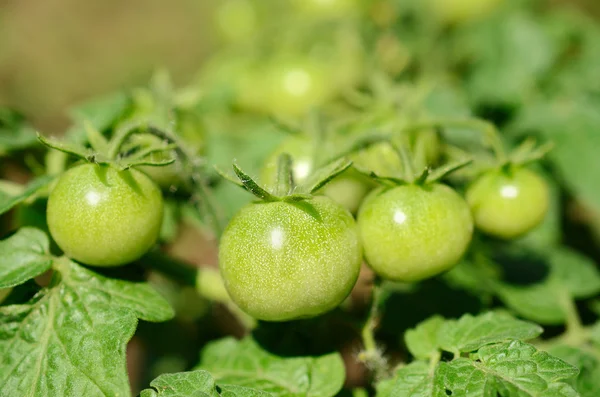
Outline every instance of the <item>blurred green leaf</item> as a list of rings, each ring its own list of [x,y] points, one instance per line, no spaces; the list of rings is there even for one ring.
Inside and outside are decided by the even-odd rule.
[[[582,397],[596,397],[600,395],[600,382],[597,381],[600,379],[600,360],[599,356],[575,347],[564,345],[557,345],[550,348],[548,352],[553,355],[578,368],[579,372],[578,376],[566,381],[570,384],[579,392]]]
[[[92,99],[77,105],[69,109],[69,113],[76,122],[81,125],[82,130],[81,133],[84,134],[82,122],[87,121],[98,131],[103,131],[113,126],[118,119],[124,115],[131,103],[130,97],[121,91]]]
[[[38,145],[35,129],[26,123],[23,117],[19,114],[9,109],[0,106],[0,156],[7,154],[13,151],[19,150]]]
[[[17,205],[23,202],[40,191],[42,189],[46,187],[54,178],[54,176],[46,175],[33,180],[25,187],[21,193],[15,195],[11,195],[0,191],[0,214],[3,214],[15,207]]]
[[[467,79],[467,90],[475,103],[487,105],[513,105],[520,104],[533,94],[541,77],[551,69],[557,50],[554,43],[534,14],[523,10],[498,14],[482,23],[469,26],[459,36],[459,45],[465,59],[469,64],[470,72]]]
[[[504,303],[517,313],[526,318],[544,324],[560,324],[566,319],[561,300],[565,298],[565,293],[569,297],[581,299],[596,295],[600,290],[600,273],[592,260],[574,251],[564,248],[553,249],[547,256],[545,261],[549,267],[549,273],[546,279],[539,283],[528,285],[517,285],[502,283],[496,283],[496,291]]]

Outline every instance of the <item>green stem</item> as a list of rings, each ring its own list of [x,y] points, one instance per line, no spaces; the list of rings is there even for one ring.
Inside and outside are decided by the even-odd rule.
[[[283,153],[278,157],[277,179],[275,189],[275,196],[284,196],[289,195],[292,190],[294,184],[292,170],[292,159],[289,154]]]
[[[381,280],[377,278],[373,288],[372,302],[368,316],[363,326],[361,334],[364,349],[359,356],[359,359],[365,363],[368,368],[372,370],[376,379],[382,379],[388,376],[389,369],[386,361],[377,345],[374,334],[376,328],[380,320],[380,310],[387,296],[384,292],[381,285]]]
[[[144,130],[146,126],[136,121],[125,123],[118,131],[115,135],[113,139],[110,143],[107,153],[108,158],[112,160],[116,159],[121,149],[127,140],[134,134],[139,133]]]
[[[382,292],[381,289],[381,281],[376,278],[373,288],[371,305],[368,316],[363,326],[361,334],[365,351],[370,352],[375,351],[377,348],[374,336],[375,329],[379,320],[381,299]]]
[[[409,146],[407,136],[402,136],[402,142],[398,145],[393,144],[393,145],[398,153],[401,161],[404,175],[404,179],[409,183],[415,182],[416,177],[414,167],[414,161],[409,151]]]
[[[434,374],[438,364],[440,362],[442,354],[439,350],[431,356],[429,366],[429,372],[432,376]]]
[[[575,345],[581,345],[584,341],[586,337],[586,331],[583,325],[577,308],[574,300],[570,293],[563,288],[560,292],[559,301],[562,309],[566,317],[566,331],[562,338],[568,343]]]
[[[170,143],[174,143],[177,146],[175,150],[179,157],[191,167],[191,177],[193,188],[193,201],[196,208],[207,216],[208,220],[211,225],[216,236],[218,237],[222,234],[224,227],[222,218],[217,209],[218,207],[214,200],[213,196],[210,192],[202,171],[202,166],[197,160],[195,155],[175,134],[150,126],[147,132],[166,140]]]

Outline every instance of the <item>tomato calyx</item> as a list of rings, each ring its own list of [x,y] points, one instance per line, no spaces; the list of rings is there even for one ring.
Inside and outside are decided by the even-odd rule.
[[[390,141],[390,145],[393,147],[401,161],[402,165],[402,169],[398,175],[384,176],[370,170],[361,169],[360,167],[356,167],[359,172],[374,180],[378,183],[390,186],[396,186],[413,184],[420,186],[437,183],[450,174],[463,168],[469,165],[474,161],[470,158],[465,158],[442,165],[436,168],[426,166],[419,171],[416,168],[415,159],[407,148],[409,146],[404,142],[398,146],[395,142]]]
[[[233,169],[236,176],[232,176],[216,167],[216,171],[225,179],[231,182],[256,196],[260,200],[266,202],[275,202],[280,201],[292,203],[296,203],[311,199],[315,193],[345,171],[352,165],[351,161],[342,158],[331,162],[324,166],[308,177],[306,181],[297,185],[294,180],[292,172],[292,168],[293,160],[289,154],[283,153],[278,159],[278,168],[276,185],[271,193],[267,187],[260,185],[234,162]]]
[[[115,135],[112,140],[108,141],[102,134],[89,123],[85,122],[85,127],[89,143],[91,147],[87,147],[81,144],[73,143],[45,137],[38,133],[37,137],[40,142],[49,148],[64,152],[88,162],[101,165],[109,165],[121,170],[125,170],[132,167],[143,166],[166,166],[171,164],[177,160],[173,157],[154,159],[153,155],[159,153],[168,153],[178,148],[177,144],[168,142],[167,140],[156,140],[148,145],[137,145],[134,150],[124,153],[120,152],[125,142],[134,131],[137,132],[137,127],[129,126]]]

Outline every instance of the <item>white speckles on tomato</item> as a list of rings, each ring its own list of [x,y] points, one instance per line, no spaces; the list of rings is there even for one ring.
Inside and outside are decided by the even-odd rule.
[[[145,174],[136,170],[119,171],[111,167],[92,164],[84,164],[68,170],[60,179],[48,199],[47,218],[48,226],[52,236],[58,245],[70,258],[89,265],[104,266],[118,266],[138,259],[154,244],[158,236],[162,222],[163,202],[160,190]]]
[[[266,321],[281,321],[315,316],[330,310],[338,305],[348,296],[358,277],[362,255],[362,251],[357,228],[351,215],[345,210],[326,197],[317,197],[308,201],[322,218],[320,222],[294,204],[280,202],[248,204],[231,221],[221,239],[219,250],[219,264],[227,290],[235,303],[252,316]]]
[[[436,184],[424,187],[408,185],[374,191],[365,201],[358,214],[358,223],[367,262],[377,274],[387,279],[409,282],[421,280],[443,272],[454,266],[460,259],[466,250],[471,240],[473,229],[473,221],[468,207],[464,199],[448,186]]]

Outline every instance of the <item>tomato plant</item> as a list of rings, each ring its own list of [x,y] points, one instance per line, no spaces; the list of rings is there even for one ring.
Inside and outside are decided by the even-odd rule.
[[[600,139],[600,29],[591,5],[585,12],[551,0],[376,0],[229,0],[185,5],[185,13],[174,12],[178,2],[157,2],[148,10],[165,7],[160,27],[148,19],[147,29],[171,28],[176,16],[194,18],[219,40],[200,49],[160,36],[186,58],[169,57],[167,69],[158,69],[145,85],[119,79],[123,90],[91,98],[66,109],[69,125],[61,132],[65,117],[35,108],[35,89],[25,90],[27,69],[14,51],[0,58],[0,84],[11,82],[0,94],[3,103],[21,103],[24,114],[0,106],[0,396],[279,397],[478,397],[598,397],[600,386],[600,191],[597,187]],[[81,97],[88,70],[78,74],[74,93],[58,91],[56,99]],[[58,88],[59,55],[51,68],[39,67]],[[69,35],[91,45],[76,54],[83,59],[96,48],[92,39]],[[8,41],[23,36],[10,23],[2,28]],[[196,54],[204,56],[196,77],[188,81]],[[133,53],[126,59],[146,73],[147,65]],[[124,34],[123,24],[108,28]],[[14,16],[28,7],[11,7]],[[128,16],[126,26],[140,32]]]

